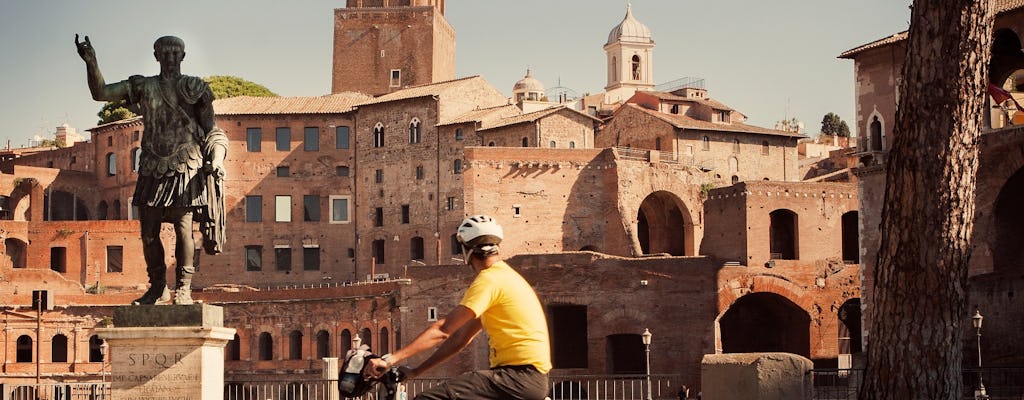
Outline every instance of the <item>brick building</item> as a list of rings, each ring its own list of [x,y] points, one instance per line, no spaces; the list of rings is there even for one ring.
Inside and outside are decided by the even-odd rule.
[[[593,99],[605,107],[628,102],[603,121],[585,105],[568,103],[546,108],[537,100],[508,98],[479,75],[456,79],[447,70],[454,61],[454,33],[443,19],[444,1],[349,0],[347,9],[336,10],[334,94],[316,97],[223,99],[215,102],[216,122],[228,134],[227,179],[228,242],[223,255],[201,257],[195,298],[225,306],[225,323],[239,332],[228,348],[228,380],[318,377],[318,357],[340,355],[353,334],[384,352],[402,345],[458,301],[460,283],[470,278],[453,238],[455,225],[467,215],[485,213],[500,219],[508,236],[502,250],[535,286],[547,310],[554,337],[556,373],[636,373],[641,333],[646,326],[658,336],[652,361],[656,372],[680,374],[691,388],[699,385],[700,355],[713,352],[790,351],[810,357],[820,366],[839,365],[859,348],[859,283],[854,250],[849,213],[856,215],[858,196],[847,183],[797,183],[796,134],[743,124],[744,116],[692,87],[654,92],[650,33],[631,14],[609,35],[609,95]],[[81,330],[76,349],[88,349],[91,332],[116,304],[126,304],[145,282],[135,217],[130,207],[138,142],[145,121],[136,119],[95,127],[91,142],[66,150],[18,158],[0,193],[9,195],[15,216],[10,231],[21,235],[4,248],[10,264],[0,263],[0,294],[8,337],[0,359],[5,377],[30,380],[16,344],[23,335],[37,344],[28,291],[59,280],[58,310],[44,313],[48,326],[39,336],[44,346],[54,341],[50,325]],[[477,341],[469,355],[435,372],[444,377],[487,362],[485,343]],[[55,366],[50,379],[95,379],[96,364],[79,376]],[[111,251],[121,245],[121,270],[111,268]],[[59,254],[65,246],[65,271],[51,268]],[[16,177],[39,175],[38,184],[15,183]],[[386,43],[369,38],[381,34],[399,37]],[[412,64],[390,63],[396,52]],[[85,293],[97,281],[104,292]]]
[[[974,248],[969,265],[969,301],[985,315],[985,339],[981,344],[986,365],[1019,365],[1024,362],[1024,349],[1019,340],[1019,322],[1024,320],[1024,304],[1016,294],[1022,284],[1020,238],[1024,235],[1020,205],[1024,199],[1021,189],[1024,178],[1024,130],[1012,124],[1015,114],[1012,105],[1000,104],[987,97],[991,113],[986,115],[987,128],[980,137],[973,244]],[[900,95],[898,89],[906,48],[907,32],[901,32],[841,53],[840,58],[853,60],[856,82],[856,125],[859,141],[859,166],[853,170],[859,182],[862,254],[861,260],[866,316],[869,308],[880,238],[880,225],[885,191],[886,160],[893,141],[896,107]],[[1024,31],[1024,7],[1013,1],[996,1],[992,54],[989,82],[1020,98],[1024,89],[1024,60],[1020,53],[1021,35]],[[965,354],[965,364],[974,364],[977,355],[969,349]],[[969,315],[964,315],[964,328],[970,330]],[[865,326],[865,341],[869,342],[870,326]],[[973,332],[964,335],[973,338]]]

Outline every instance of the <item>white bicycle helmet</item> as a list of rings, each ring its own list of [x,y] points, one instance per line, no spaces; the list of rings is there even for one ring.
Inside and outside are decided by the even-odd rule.
[[[485,215],[475,215],[467,218],[461,223],[457,231],[456,238],[463,246],[466,253],[471,252],[483,255],[488,255],[497,253],[499,245],[503,238],[503,231],[501,226],[492,217]]]

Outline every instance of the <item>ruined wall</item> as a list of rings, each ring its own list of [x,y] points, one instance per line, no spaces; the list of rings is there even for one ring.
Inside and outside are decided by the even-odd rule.
[[[4,343],[0,352],[0,373],[5,384],[35,384],[36,360],[35,346],[40,345],[39,369],[45,380],[52,375],[62,376],[62,382],[98,382],[101,378],[103,363],[90,358],[90,339],[94,334],[92,330],[100,326],[104,317],[109,318],[113,313],[113,307],[93,306],[72,306],[58,305],[53,311],[43,311],[41,336],[37,337],[36,312],[30,306],[16,307],[7,306],[0,310],[0,329],[0,343]],[[32,362],[17,362],[17,351],[16,342],[20,336],[27,336],[32,339]],[[53,341],[59,334],[66,338],[66,361],[53,361],[59,355],[53,352]]]

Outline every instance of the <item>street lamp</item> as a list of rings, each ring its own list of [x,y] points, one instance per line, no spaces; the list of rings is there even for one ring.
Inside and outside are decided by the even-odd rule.
[[[99,349],[101,356],[101,381],[104,385],[106,383],[106,379],[105,370],[107,363],[107,356],[109,345],[105,340],[100,344]]]
[[[971,317],[972,325],[976,329],[977,342],[978,376],[978,386],[975,392],[975,399],[989,399],[982,381],[982,373],[981,368],[982,364],[980,340],[981,340],[981,331],[983,319],[984,317],[980,314],[980,310],[976,309],[975,315]]]
[[[644,331],[641,335],[642,341],[645,347],[646,365],[645,376],[646,374],[647,393],[646,400],[652,400],[652,391],[650,369],[650,346],[652,338],[652,335],[646,327]]]

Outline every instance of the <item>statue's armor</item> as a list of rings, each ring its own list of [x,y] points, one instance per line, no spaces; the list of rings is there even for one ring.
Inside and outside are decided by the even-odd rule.
[[[138,206],[145,205],[159,207],[186,207],[207,205],[205,182],[201,171],[203,164],[203,146],[207,134],[197,121],[198,115],[194,105],[201,100],[212,101],[213,95],[207,83],[198,77],[180,76],[176,81],[166,81],[159,77],[131,76],[129,80],[129,103],[134,103],[139,108],[144,119],[145,129],[141,139],[141,154],[139,158],[139,175],[132,204]]]

